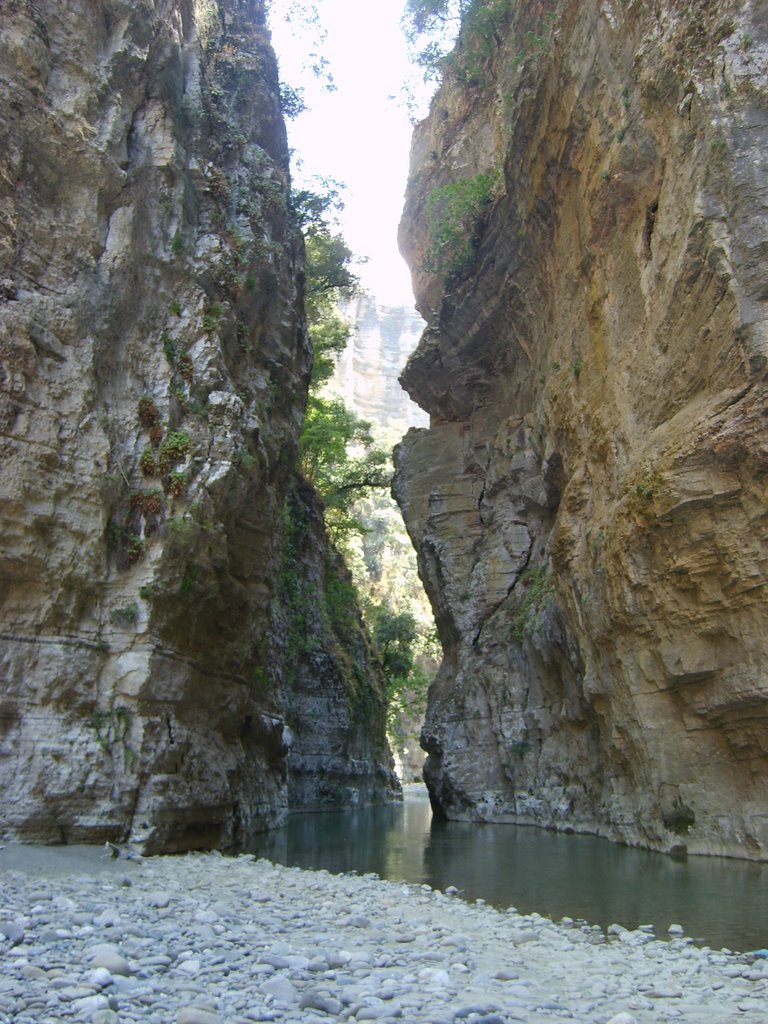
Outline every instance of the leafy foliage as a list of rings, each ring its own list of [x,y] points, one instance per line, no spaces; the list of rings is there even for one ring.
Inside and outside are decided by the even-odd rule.
[[[328,224],[329,213],[337,203],[337,193],[319,195],[306,191],[294,198],[294,211],[305,227],[306,269],[305,306],[314,356],[308,401],[300,444],[300,470],[324,501],[326,525],[335,541],[349,532],[362,529],[352,512],[354,497],[372,487],[389,487],[388,453],[376,445],[371,425],[360,419],[339,399],[323,394],[323,388],[333,373],[335,356],[345,349],[352,326],[339,314],[338,303],[356,293],[358,282],[351,269],[353,255],[341,236],[333,232]]]
[[[366,619],[379,652],[387,686],[390,726],[394,727],[399,717],[406,711],[420,715],[425,711],[427,690],[431,680],[423,669],[424,656],[432,657],[435,653],[432,639],[419,624],[415,616],[409,611],[396,612],[387,602],[379,604],[369,604],[366,610]]]
[[[432,241],[424,256],[423,267],[425,271],[443,275],[446,280],[461,277],[473,267],[484,222],[484,214],[488,206],[503,188],[503,178],[500,170],[496,169],[470,178],[465,178],[433,190],[427,201],[427,211]]]
[[[372,607],[369,616],[372,626],[372,632],[380,653],[383,669],[388,681],[392,682],[408,676],[412,670],[414,662],[414,647],[419,635],[417,620],[410,612],[395,613],[385,604]]]
[[[551,597],[554,589],[554,584],[551,576],[544,565],[525,569],[521,574],[517,582],[516,589],[520,590],[521,596],[512,613],[511,620],[511,634],[513,639],[519,643],[529,634],[536,616]]]
[[[460,80],[468,84],[478,84],[482,82],[485,64],[501,41],[501,31],[512,10],[514,0],[407,0],[403,17],[403,25],[417,64],[422,68],[425,80],[441,81],[447,71],[451,70]]]

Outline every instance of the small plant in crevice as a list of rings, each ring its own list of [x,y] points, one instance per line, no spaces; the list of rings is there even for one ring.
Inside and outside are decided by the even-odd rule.
[[[191,356],[187,353],[183,353],[178,360],[178,371],[183,380],[188,384],[191,384],[193,379],[193,362]]]
[[[138,621],[139,609],[136,602],[130,602],[129,604],[122,607],[113,608],[110,612],[110,621],[114,624],[126,623],[133,625]]]
[[[257,461],[254,455],[245,449],[240,448],[235,451],[233,457],[233,464],[238,468],[242,469],[247,472],[251,472],[255,466]]]
[[[186,564],[179,590],[180,594],[188,594],[194,590],[196,582],[200,574],[200,566],[192,560]]]
[[[529,739],[525,738],[517,741],[512,741],[507,745],[507,749],[512,756],[521,761],[531,749],[531,744]]]
[[[198,523],[188,516],[175,516],[170,518],[166,521],[165,528],[168,536],[172,543],[179,548],[192,549],[199,537],[200,527]]]
[[[139,596],[142,600],[146,601],[150,601],[154,596],[154,588],[152,584],[144,584],[139,589]]]
[[[475,264],[488,206],[503,193],[504,181],[501,170],[497,168],[470,178],[465,178],[434,189],[427,199],[427,214],[430,230],[431,241],[424,255],[422,267],[425,272],[441,274],[448,281],[466,274]]]
[[[583,364],[581,358],[577,358],[573,360],[571,368],[574,377],[578,379],[581,373]]]
[[[171,410],[175,405],[181,415],[185,415],[189,410],[189,399],[184,382],[180,377],[174,375],[169,386],[169,396],[171,400]]]
[[[145,544],[141,537],[135,533],[129,533],[126,546],[126,553],[129,564],[134,564],[140,560],[144,555],[146,551]]]
[[[210,404],[207,394],[204,398],[195,398],[188,401],[187,406],[187,412],[192,416],[202,420],[207,420],[209,414]]]
[[[149,440],[153,448],[158,448],[162,441],[164,432],[162,427],[158,424],[154,424],[149,431]]]
[[[171,367],[175,367],[177,356],[177,343],[167,331],[163,331],[160,337],[160,341],[167,361]]]
[[[202,320],[202,326],[205,333],[210,335],[217,330],[222,313],[222,308],[218,303],[214,303],[203,313]]]
[[[182,313],[182,308],[180,302],[173,300],[169,306],[169,310],[173,315],[177,317],[181,317]]]
[[[118,568],[125,570],[140,560],[145,552],[145,546],[142,538],[135,528],[135,517],[130,516],[126,519],[112,519],[108,522],[105,535],[108,553],[113,557]]]
[[[515,586],[515,592],[519,592],[521,596],[512,613],[511,620],[511,634],[514,640],[521,642],[529,632],[533,619],[553,592],[554,586],[552,578],[545,566],[526,568],[519,576]]]
[[[189,451],[190,443],[188,435],[181,431],[170,431],[160,446],[158,453],[158,466],[161,476],[167,477],[175,466],[186,458]]]
[[[108,710],[94,710],[87,720],[88,727],[92,729],[95,734],[96,741],[101,749],[113,757],[118,750],[122,751],[126,768],[130,769],[136,760],[137,755],[128,742],[128,738],[133,720],[133,714],[130,709],[122,705],[118,705]]]
[[[171,251],[174,256],[179,256],[183,252],[184,246],[182,237],[180,231],[177,230],[171,244]]]
[[[728,151],[728,143],[725,136],[722,132],[718,132],[712,139],[710,143],[710,148],[711,156],[716,160],[720,160],[724,158]]]
[[[188,486],[188,478],[186,473],[182,471],[177,471],[173,470],[168,475],[167,488],[170,495],[175,498],[180,498],[186,493]]]
[[[155,403],[151,398],[145,396],[139,399],[137,409],[138,418],[141,425],[144,429],[149,429],[158,424],[160,416],[159,411]]]
[[[158,530],[164,518],[166,510],[166,504],[164,496],[161,491],[155,490],[148,492],[139,491],[132,494],[129,499],[129,514],[127,522],[130,528],[140,529],[142,519],[144,523],[143,533],[147,538]]]
[[[147,447],[142,452],[139,459],[139,467],[143,476],[151,478],[157,476],[158,472],[158,462],[153,448]]]

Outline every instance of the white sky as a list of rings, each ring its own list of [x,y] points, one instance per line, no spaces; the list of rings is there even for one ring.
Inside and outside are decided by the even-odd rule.
[[[369,261],[355,270],[364,285],[382,304],[411,306],[413,302],[409,272],[398,251],[396,238],[407,177],[411,127],[400,90],[410,73],[400,23],[404,0],[318,0],[320,18],[328,36],[321,47],[337,89],[330,94],[301,66],[312,44],[298,33],[296,25],[287,25],[279,15],[289,0],[272,0],[271,22],[273,43],[278,56],[281,80],[294,87],[303,86],[309,111],[288,122],[289,142],[294,151],[294,179],[297,184],[312,175],[328,176],[346,184],[340,231],[355,254]],[[302,171],[297,173],[297,159],[301,161]]]

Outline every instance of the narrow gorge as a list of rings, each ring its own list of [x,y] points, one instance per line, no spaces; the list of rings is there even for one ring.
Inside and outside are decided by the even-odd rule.
[[[425,771],[434,810],[449,818],[524,824],[588,832],[657,849],[764,859],[768,856],[766,580],[768,534],[766,408],[768,205],[768,8],[763,2],[625,2],[540,2],[481,5],[488,18],[467,22],[429,116],[415,131],[401,245],[412,269],[418,307],[429,326],[401,378],[409,394],[432,416],[429,430],[411,430],[398,449],[395,487],[438,623],[446,657],[430,698],[422,742],[429,754]]]
[[[394,487],[445,652],[424,721],[425,777],[437,817],[590,833],[653,849],[768,860],[768,443],[766,436],[768,197],[768,4],[763,0],[469,0],[422,5],[459,14],[462,26],[427,117],[415,127],[400,238],[425,330],[400,379],[430,425],[410,428],[396,448]],[[328,538],[322,498],[300,471],[303,426],[313,383],[311,242],[291,178],[284,89],[269,34],[268,0],[3,0],[0,24],[0,837],[46,843],[121,843],[148,854],[238,847],[297,812],[400,799],[386,732],[388,681],[344,559]],[[384,400],[404,430],[415,412],[402,393],[374,394],[368,383],[370,352],[361,345],[339,361],[337,375],[367,417],[378,418]],[[359,300],[356,315],[389,365],[422,324],[416,316]]]

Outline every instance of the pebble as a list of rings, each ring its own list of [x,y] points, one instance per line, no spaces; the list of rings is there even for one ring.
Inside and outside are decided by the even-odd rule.
[[[556,924],[539,915],[497,910],[479,901],[468,905],[451,886],[443,893],[428,887],[383,881],[376,877],[293,870],[245,855],[191,854],[180,857],[136,858],[117,875],[4,871],[0,899],[0,1024],[251,1024],[268,1020],[283,1024],[511,1024],[551,1024],[568,1020],[584,1024],[721,1024],[732,1021],[764,1024],[768,985],[766,957],[697,947],[672,925],[669,940],[656,940],[648,926],[631,930],[617,923],[607,931],[567,918]]]

